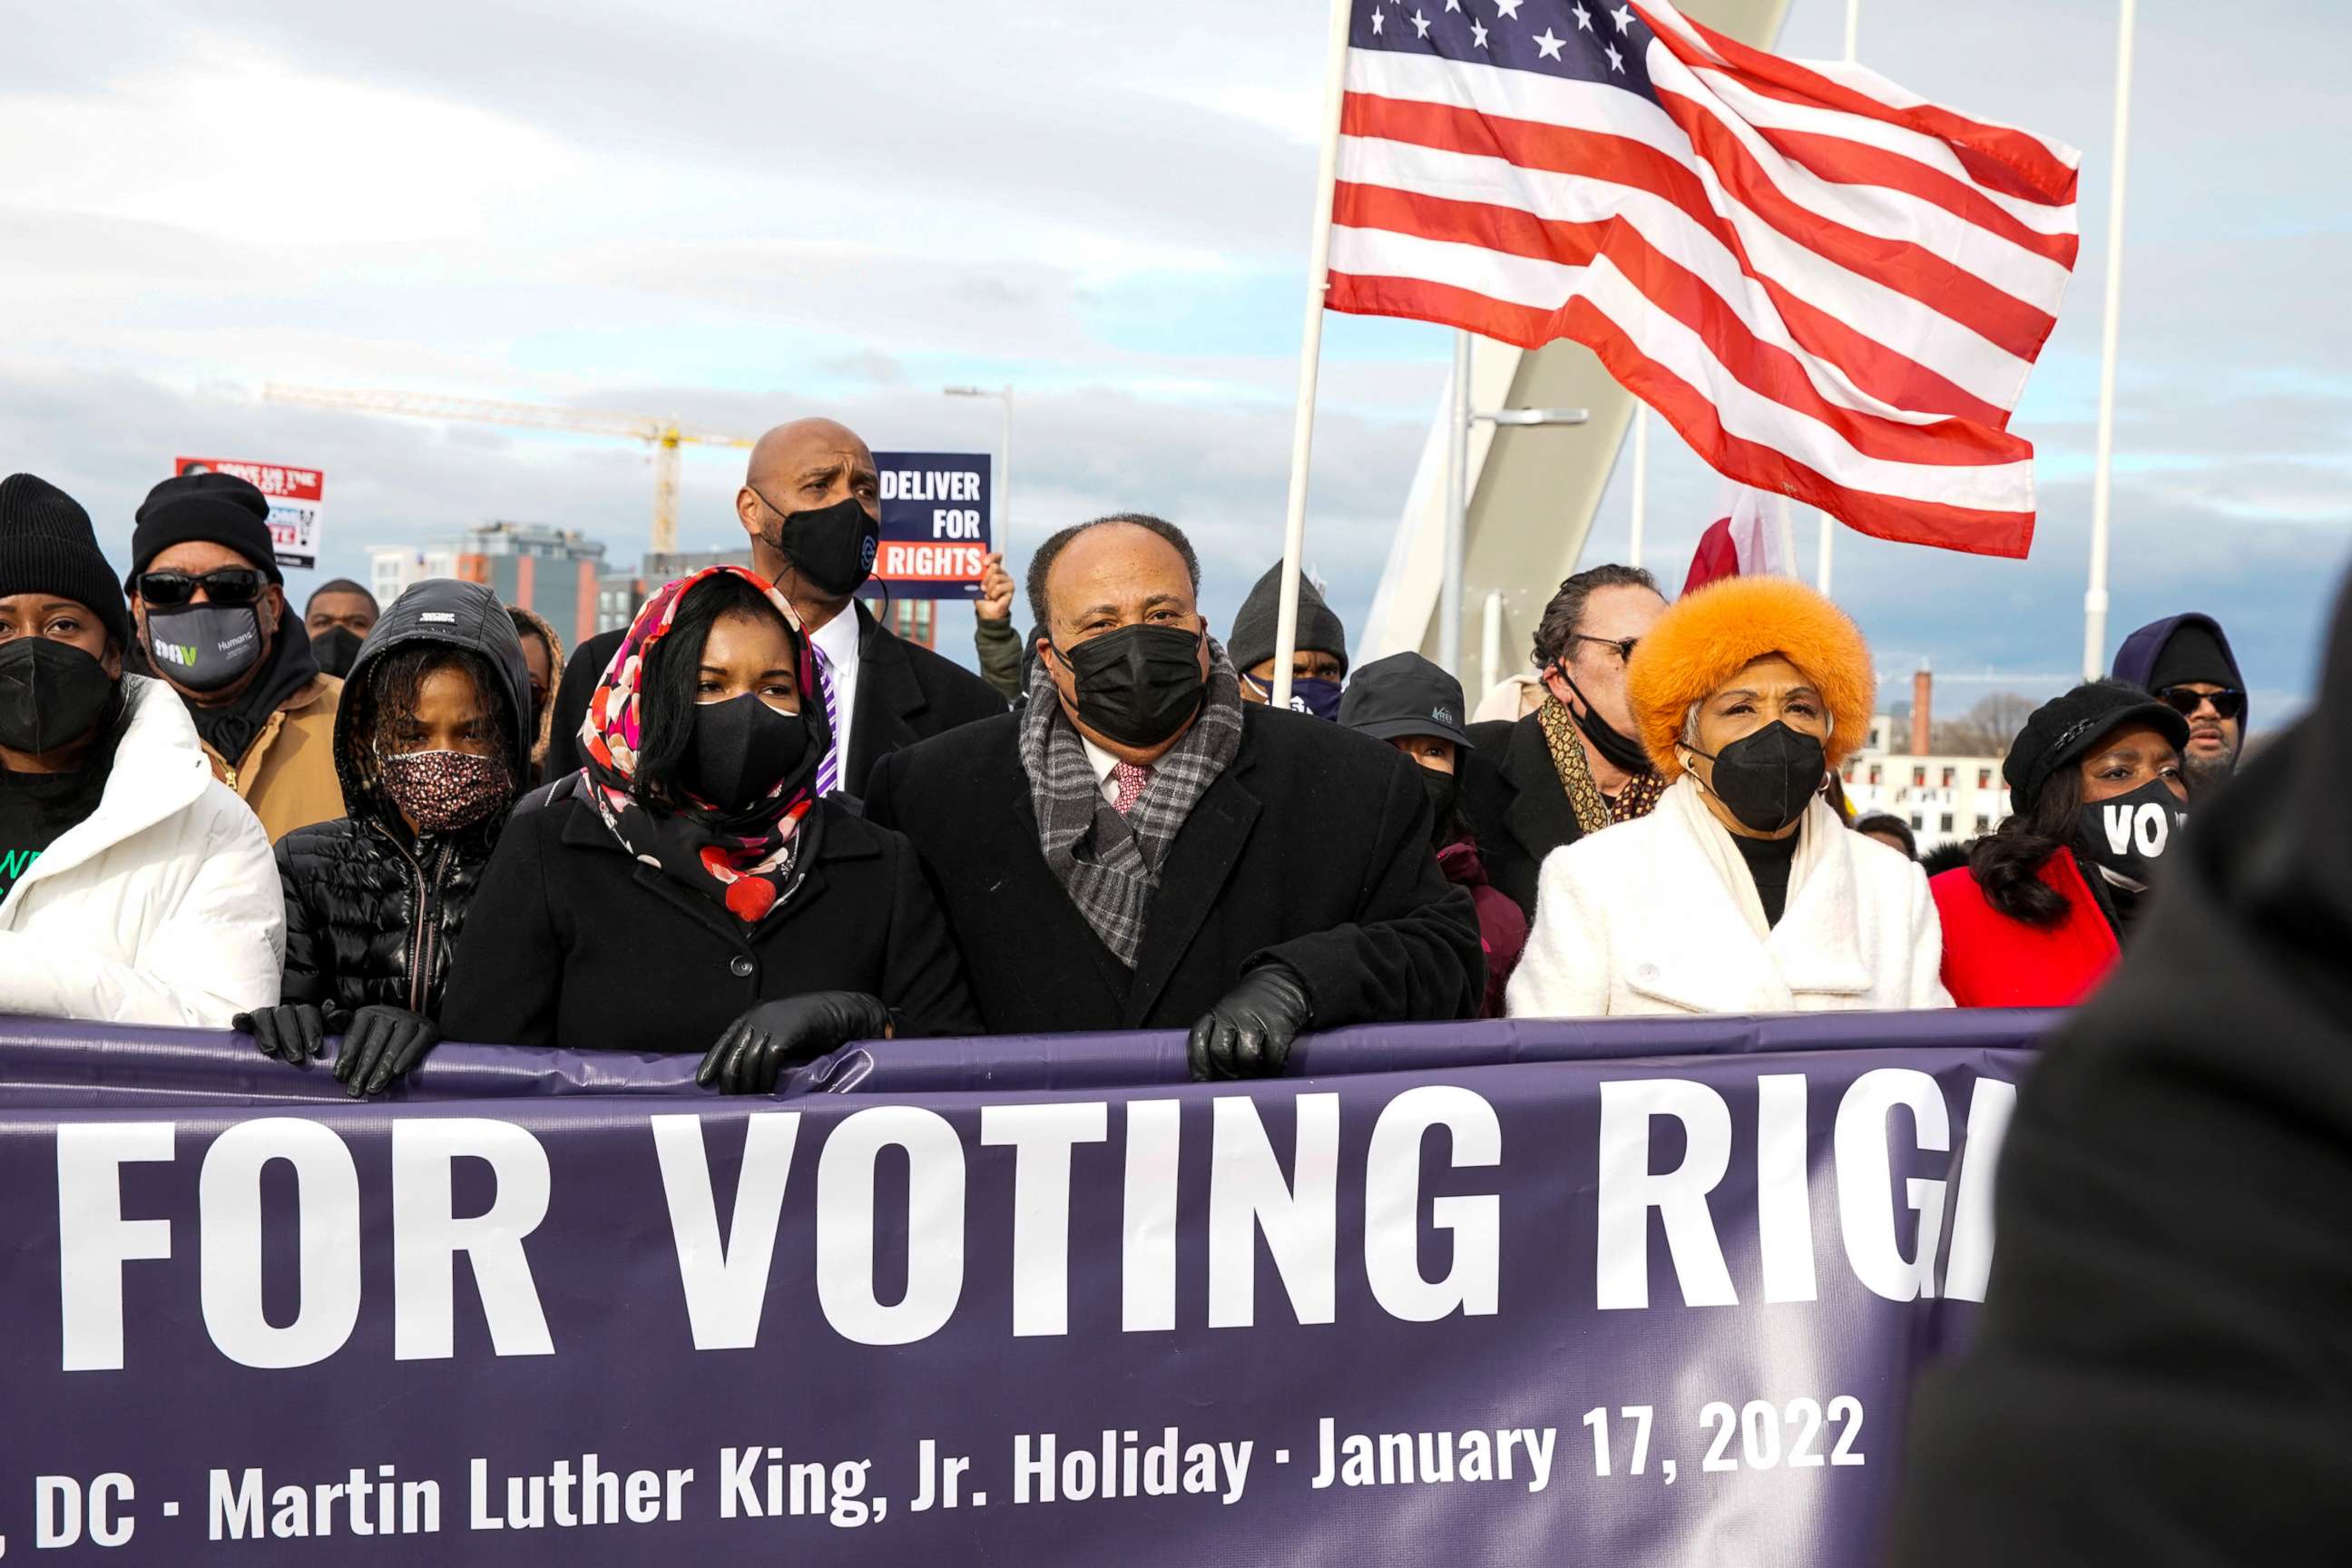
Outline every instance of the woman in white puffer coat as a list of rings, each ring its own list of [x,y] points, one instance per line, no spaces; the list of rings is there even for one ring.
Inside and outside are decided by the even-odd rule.
[[[167,687],[121,669],[130,634],[126,602],[80,506],[29,474],[0,480],[0,1014],[226,1028],[236,1015],[277,1002],[284,939],[284,906],[269,844],[258,820],[233,791],[215,780],[186,709]]]

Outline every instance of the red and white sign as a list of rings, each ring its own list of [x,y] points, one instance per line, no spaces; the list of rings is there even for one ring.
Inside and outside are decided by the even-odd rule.
[[[254,484],[268,499],[276,563],[282,567],[310,569],[316,567],[322,506],[323,474],[320,470],[217,458],[180,457],[174,459],[174,475],[207,472],[227,473]]]

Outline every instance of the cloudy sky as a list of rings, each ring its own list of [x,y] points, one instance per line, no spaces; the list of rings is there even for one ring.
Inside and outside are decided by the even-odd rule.
[[[629,560],[642,548],[652,489],[646,457],[626,444],[264,405],[267,381],[424,391],[666,413],[745,433],[810,410],[843,416],[883,447],[989,447],[995,407],[939,395],[948,382],[1017,386],[1015,552],[1050,528],[1118,505],[1166,512],[1202,542],[1218,620],[1278,551],[1325,16],[1317,0],[1199,0],[1179,8],[1065,0],[657,5],[648,0],[415,0],[394,9],[224,0],[199,6],[86,0],[14,28],[0,75],[0,466],[39,471],[86,501],[119,555],[140,495],[183,451],[317,466],[329,474],[327,572],[359,574],[367,544],[427,542],[492,515],[582,528]],[[2352,99],[2339,88],[2352,15],[2305,0],[2142,3],[2115,507],[2114,628],[2193,606],[2226,620],[2269,717],[2308,693],[2327,606],[2352,550],[2352,319],[2340,296],[2352,269]],[[1864,0],[1863,60],[1914,91],[2083,147],[2084,250],[2072,295],[2016,426],[2040,446],[2042,516],[2032,560],[2018,564],[1927,553],[1846,535],[1837,581],[1891,671],[1932,658],[1956,702],[1997,685],[2044,691],[2079,661],[2112,116],[2113,0]],[[1351,623],[1364,612],[1444,374],[1445,334],[1423,325],[1333,317],[1328,334],[1309,558]],[[1721,486],[1669,437],[1653,444],[1651,563],[1678,578]],[[688,457],[682,531],[688,547],[731,542],[734,456]],[[1782,52],[1828,57],[1843,45],[1840,0],[1792,0]],[[1622,464],[1585,558],[1622,552],[1628,507]]]

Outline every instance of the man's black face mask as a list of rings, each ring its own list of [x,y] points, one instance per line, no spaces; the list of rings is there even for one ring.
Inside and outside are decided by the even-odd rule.
[[[847,596],[866,583],[870,576],[879,546],[879,523],[855,497],[821,509],[786,513],[755,489],[763,506],[783,520],[772,536],[763,535],[764,542],[780,553],[810,585],[827,596]]]
[[[1118,743],[1140,749],[1159,745],[1178,733],[1200,710],[1207,686],[1200,665],[1201,632],[1177,627],[1139,624],[1118,628],[1055,654],[1074,677],[1076,716],[1090,728]]]

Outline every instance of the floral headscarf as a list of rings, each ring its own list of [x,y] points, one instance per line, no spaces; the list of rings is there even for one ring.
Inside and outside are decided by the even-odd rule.
[[[814,803],[815,763],[833,744],[824,719],[823,659],[789,602],[768,581],[740,566],[710,567],[662,586],[638,613],[594,691],[580,734],[584,767],[577,787],[628,853],[712,897],[745,925],[755,924],[782,902],[793,884],[799,833]],[[754,585],[782,615],[798,649],[797,677],[812,739],[805,762],[750,806],[732,814],[681,790],[684,799],[677,807],[646,802],[635,790],[642,741],[644,670],[651,649],[668,633],[686,595],[707,580],[729,573]]]

